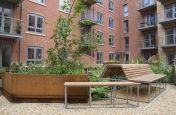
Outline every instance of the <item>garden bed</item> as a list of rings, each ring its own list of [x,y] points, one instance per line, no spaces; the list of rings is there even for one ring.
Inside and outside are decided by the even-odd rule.
[[[3,76],[3,93],[8,99],[8,100],[13,102],[14,101],[18,100],[29,99],[47,100],[52,100],[62,102],[64,99],[64,83],[67,82],[85,82],[89,81],[87,75],[54,75],[30,74],[19,74],[9,73],[5,73]],[[69,89],[68,93],[69,97],[68,97],[71,102],[75,102],[79,100],[83,101],[81,102],[86,102],[88,98],[88,88],[81,88],[77,87],[79,88],[69,88],[68,91]]]

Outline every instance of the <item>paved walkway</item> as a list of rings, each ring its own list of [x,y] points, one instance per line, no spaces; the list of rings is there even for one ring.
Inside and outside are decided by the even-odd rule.
[[[28,103],[16,104],[8,102],[5,97],[1,96],[0,97],[0,115],[176,115],[176,86],[170,85],[168,85],[168,87],[166,91],[159,96],[159,97],[149,104],[140,104],[142,105],[138,108],[97,108],[73,109],[64,109],[64,104],[54,103],[50,104],[44,103]]]

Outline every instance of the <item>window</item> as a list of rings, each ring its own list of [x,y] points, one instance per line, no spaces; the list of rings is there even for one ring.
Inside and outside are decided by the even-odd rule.
[[[103,0],[96,0],[97,3],[101,5],[103,5]]]
[[[109,35],[109,44],[110,46],[114,46],[114,36],[113,35]]]
[[[44,18],[41,16],[34,14],[29,14],[28,17],[28,30],[29,32],[33,32],[42,34],[44,31]]]
[[[103,64],[104,60],[103,62],[103,52],[97,52],[97,64]]]
[[[30,63],[34,63],[38,64],[41,63],[41,62],[43,58],[43,48],[39,47],[28,47],[27,52],[27,63],[29,64]]]
[[[144,20],[145,22],[144,21],[145,26],[152,26],[156,24],[156,17],[154,13],[149,13],[151,14],[148,14],[144,16]]]
[[[114,20],[111,16],[109,19],[109,26],[110,28],[114,28]]]
[[[113,53],[109,53],[109,60],[112,61],[115,59],[115,54]]]
[[[125,59],[125,63],[129,63],[129,54],[127,52],[125,55],[124,53]]]
[[[155,0],[143,0],[143,3],[144,7],[154,4],[155,4]]]
[[[124,23],[124,33],[128,33],[129,31],[129,27],[128,20],[125,20]]]
[[[44,4],[45,2],[45,0],[32,0],[38,3],[40,3]]]
[[[125,50],[129,50],[129,38],[127,37],[125,37]]]
[[[144,47],[147,48],[151,48],[156,47],[156,34],[155,33],[151,33],[149,34],[145,34],[144,37],[145,35],[144,43]]]
[[[70,0],[59,0],[59,9],[65,12],[69,12],[70,10]]]
[[[176,18],[176,3],[172,4],[170,4],[166,6],[165,7],[165,18],[167,19]]]
[[[114,3],[110,0],[109,1],[109,10],[112,11],[114,10]]]
[[[103,44],[104,42],[103,36],[103,32],[97,31],[97,37],[99,41],[98,40],[98,44]]]
[[[123,7],[124,17],[128,16],[128,4],[125,4]]]
[[[176,58],[176,52],[170,52],[168,53],[167,54],[167,60],[168,64],[172,65],[172,63],[173,65]]]
[[[169,44],[176,44],[176,28],[169,28],[171,29],[167,29],[166,32],[166,43]]]
[[[99,12],[97,14],[97,23],[102,24],[103,22],[103,14]]]

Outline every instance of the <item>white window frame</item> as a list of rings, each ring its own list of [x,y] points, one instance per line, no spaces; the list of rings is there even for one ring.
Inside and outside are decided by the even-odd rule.
[[[109,0],[109,9],[110,11],[114,11],[114,4],[112,0]]]
[[[109,46],[114,47],[115,46],[114,35],[109,35]]]
[[[166,29],[166,44],[176,44],[176,27],[174,28],[172,28]],[[169,39],[172,39],[173,41],[173,43],[168,43],[168,41],[169,37],[173,37]],[[173,32],[173,34],[169,34],[168,36],[167,32],[168,34],[168,31],[172,30]]]
[[[114,28],[115,24],[113,23],[115,23],[113,17],[109,17],[109,28]]]
[[[45,18],[42,16],[37,14],[31,13],[29,13],[28,16],[28,23],[27,30],[30,34],[31,33],[44,34],[44,26]],[[35,18],[35,24],[33,28],[33,26],[29,26],[29,18],[30,16],[34,16]],[[37,18],[42,18],[43,20],[42,28],[38,28],[37,25]],[[29,28],[35,29],[35,31],[30,31]],[[37,29],[41,30],[42,32],[41,33],[36,31],[38,30]]]
[[[165,11],[165,18],[168,19],[176,18],[176,3],[174,3],[172,4],[166,5],[165,8],[164,13]],[[168,17],[169,14],[167,13],[172,13],[171,17]]]
[[[31,46],[27,47],[27,59],[26,63],[31,62],[33,62],[35,64],[37,62],[42,62],[42,61],[44,57],[43,52],[44,54],[44,48],[43,47],[35,46]],[[29,48],[34,49],[34,59],[29,59],[28,56],[29,58],[28,50]],[[37,54],[36,55],[37,49],[41,49],[42,51],[42,56],[41,57],[43,58],[39,59],[36,58]]]
[[[103,0],[97,0],[97,4],[102,5],[103,5]]]
[[[123,13],[124,17],[127,17],[128,15],[128,10],[129,12],[128,8],[128,4],[124,4],[123,7]]]
[[[99,24],[103,24],[103,13],[99,12],[97,12],[97,23]]]
[[[100,40],[100,44],[99,42],[98,45],[103,45],[104,43],[104,33],[100,31],[97,31],[97,38]],[[101,37],[98,38],[99,35]]]
[[[103,64],[104,62],[104,52],[100,51],[99,50],[96,54],[96,61],[97,59],[96,63],[99,64]],[[99,58],[101,59],[98,59]]]
[[[70,9],[63,9],[64,5],[64,2],[69,2],[70,4],[70,0],[59,0],[59,10],[63,12],[68,13],[70,12]]]

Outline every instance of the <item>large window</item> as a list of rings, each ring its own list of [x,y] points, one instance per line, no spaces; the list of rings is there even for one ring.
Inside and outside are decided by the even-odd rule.
[[[70,0],[59,0],[59,9],[65,12],[69,12],[70,11],[70,7],[69,3],[70,5]]]
[[[109,17],[109,26],[110,28],[114,28],[114,19],[111,17]]]
[[[151,48],[152,46],[152,48],[155,47],[156,47],[156,34],[155,33],[151,33],[149,34],[145,34],[144,45],[144,47],[149,48]]]
[[[96,0],[97,3],[101,5],[103,5],[103,0]]]
[[[114,3],[110,0],[109,1],[109,10],[112,11],[114,10]]]
[[[115,60],[115,53],[109,53],[109,60],[111,61]]]
[[[144,18],[144,26],[152,26],[156,24],[156,15],[153,13],[149,13],[151,14],[146,14]]]
[[[176,18],[176,3],[172,4],[170,4],[166,6],[165,7],[165,18],[167,19]]]
[[[103,14],[100,12],[98,12],[97,15],[97,23],[102,24],[103,22]]]
[[[128,16],[128,4],[125,4],[123,7],[123,9],[124,17]]]
[[[42,34],[44,33],[44,18],[41,16],[34,14],[29,14],[28,17],[28,31],[31,32]]]
[[[176,44],[176,28],[169,28],[171,29],[167,29],[166,32],[166,43],[169,44]]]
[[[129,31],[129,27],[128,20],[125,20],[124,23],[124,33],[128,33]]]
[[[103,64],[104,60],[103,59],[103,52],[97,52],[97,64]]]
[[[171,52],[167,53],[167,63],[170,64],[174,64],[174,62],[176,58],[176,52]]]
[[[144,7],[147,6],[151,5],[155,3],[155,0],[143,0],[143,3]]]
[[[40,3],[44,4],[45,2],[45,0],[32,0],[38,3]]]
[[[98,44],[103,44],[104,42],[103,36],[103,32],[97,31],[97,34]]]
[[[110,46],[114,46],[114,36],[113,35],[109,35],[109,44]]]
[[[129,50],[129,37],[125,37],[125,50]]]
[[[41,62],[43,58],[43,48],[39,47],[28,47],[27,52],[27,63],[37,63],[35,64],[41,63]]]

